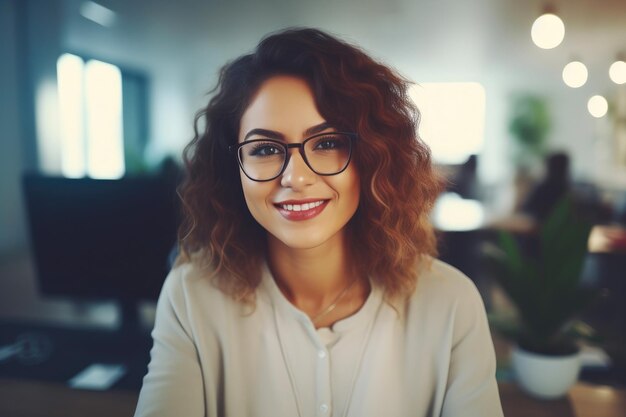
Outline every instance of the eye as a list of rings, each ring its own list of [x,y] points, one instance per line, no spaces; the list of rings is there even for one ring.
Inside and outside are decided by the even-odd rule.
[[[346,138],[342,136],[338,135],[331,135],[325,136],[320,138],[316,141],[314,149],[317,150],[332,150],[344,148],[346,145]]]
[[[255,142],[250,144],[249,148],[247,152],[249,156],[256,156],[260,157],[278,155],[283,154],[284,150],[278,145],[272,142]]]

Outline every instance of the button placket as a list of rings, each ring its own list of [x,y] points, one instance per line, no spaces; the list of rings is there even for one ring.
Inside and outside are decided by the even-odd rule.
[[[325,417],[330,416],[332,399],[331,398],[331,383],[330,360],[329,353],[325,346],[319,341],[316,341],[317,353],[316,365],[317,371],[317,379],[316,383],[317,389],[316,404],[317,402],[317,415],[321,417]]]

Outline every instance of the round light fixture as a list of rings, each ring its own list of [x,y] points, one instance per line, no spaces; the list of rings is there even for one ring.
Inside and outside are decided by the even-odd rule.
[[[604,97],[599,95],[595,95],[589,99],[587,106],[589,112],[593,117],[598,118],[605,116],[608,110],[608,105],[607,101]]]
[[[620,60],[615,62],[610,66],[609,71],[609,75],[612,81],[617,84],[622,84],[626,83],[626,62]]]
[[[562,75],[563,80],[567,86],[574,88],[578,88],[582,86],[586,83],[588,76],[588,72],[586,66],[582,62],[576,61],[572,61],[565,66],[563,70]]]
[[[563,41],[565,30],[563,22],[559,17],[551,13],[546,13],[536,19],[532,26],[531,35],[533,42],[539,47],[543,49],[551,49],[556,47]]]

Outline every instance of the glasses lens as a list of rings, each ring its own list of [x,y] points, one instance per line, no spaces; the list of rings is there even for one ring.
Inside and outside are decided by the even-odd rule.
[[[335,174],[345,169],[350,159],[351,151],[351,139],[349,135],[338,133],[330,133],[312,138],[306,141],[304,147],[304,151],[307,159],[312,169],[319,174],[330,175]]]
[[[257,180],[267,180],[276,177],[281,170],[285,159],[285,148],[277,143],[271,141],[255,140],[246,143],[239,148],[239,159],[244,172],[251,178]]]

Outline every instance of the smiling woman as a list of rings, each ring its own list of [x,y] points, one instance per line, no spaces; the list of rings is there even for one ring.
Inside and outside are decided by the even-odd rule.
[[[354,165],[350,165],[351,134],[336,133],[328,122],[317,111],[315,99],[308,84],[301,78],[279,75],[265,80],[241,117],[238,148],[245,151],[239,153],[242,187],[247,206],[255,220],[268,232],[269,255],[278,254],[278,247],[322,250],[330,252],[342,252],[346,247],[344,240],[345,226],[355,213],[359,202],[359,187],[358,176]],[[263,136],[281,137],[284,142],[276,143],[270,156],[258,156],[258,143],[267,148],[268,141]],[[252,152],[246,152],[250,138],[253,147]],[[249,172],[267,176],[254,178]],[[321,132],[311,137],[306,137],[315,132]],[[273,135],[266,135],[271,132],[281,132]],[[270,181],[280,176],[280,180]]]
[[[265,37],[253,52],[230,63],[222,71],[215,95],[197,117],[204,125],[184,152],[188,176],[180,191],[186,213],[179,233],[181,255],[163,287],[157,310],[152,357],[135,415],[236,416],[502,416],[495,378],[495,357],[482,301],[473,283],[458,271],[434,259],[435,237],[427,217],[442,186],[432,169],[429,150],[416,135],[418,115],[407,93],[408,82],[357,48],[315,29],[291,29]]]

